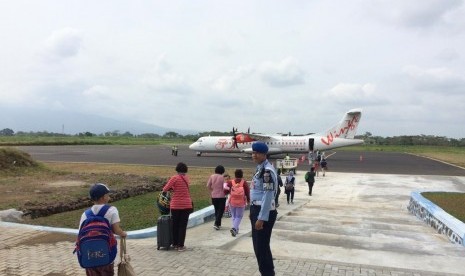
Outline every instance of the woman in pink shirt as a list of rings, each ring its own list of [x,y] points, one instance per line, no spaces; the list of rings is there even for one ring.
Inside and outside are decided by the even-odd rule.
[[[218,165],[215,169],[215,173],[210,176],[207,183],[207,187],[211,193],[212,203],[214,207],[215,213],[215,222],[213,228],[218,231],[221,227],[221,221],[225,208],[226,201],[226,197],[224,191],[224,185],[223,187],[225,181],[223,175],[226,169],[222,165]]]
[[[163,192],[172,191],[171,196],[170,207],[172,219],[172,225],[173,245],[175,249],[181,252],[186,250],[184,244],[189,216],[192,210],[192,201],[189,190],[189,179],[186,174],[188,170],[187,165],[181,162],[177,164],[176,169],[177,174],[170,178],[163,188]]]

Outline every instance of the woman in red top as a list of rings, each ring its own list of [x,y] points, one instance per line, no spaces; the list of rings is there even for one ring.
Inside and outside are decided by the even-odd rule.
[[[181,162],[177,164],[176,169],[177,174],[170,178],[163,188],[163,192],[171,191],[171,196],[170,207],[172,219],[172,225],[173,245],[179,252],[185,251],[186,247],[184,245],[189,216],[192,210],[192,201],[189,190],[189,179],[186,174],[188,170],[187,165]]]

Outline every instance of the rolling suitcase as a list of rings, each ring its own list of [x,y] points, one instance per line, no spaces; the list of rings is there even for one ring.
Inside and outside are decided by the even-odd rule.
[[[169,250],[172,243],[172,223],[171,216],[169,215],[163,215],[158,218],[157,225],[157,250],[161,249],[159,248],[165,248],[163,249]]]

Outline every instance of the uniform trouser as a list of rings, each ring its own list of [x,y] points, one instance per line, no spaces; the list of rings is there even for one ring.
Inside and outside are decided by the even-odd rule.
[[[171,209],[172,221],[173,246],[177,246],[181,247],[184,246],[188,221],[191,209]]]
[[[281,190],[279,186],[275,197],[275,206],[278,206],[279,196],[281,192]]]
[[[215,224],[213,225],[220,226],[221,226],[221,220],[223,216],[226,204],[226,198],[212,198],[212,203],[214,207],[215,213]]]
[[[261,207],[256,205],[251,205],[250,210],[250,217],[252,229],[252,237],[254,250],[257,260],[260,272],[262,276],[271,276],[275,275],[273,259],[271,250],[270,245],[270,241],[273,227],[277,217],[277,211],[275,210],[270,211],[268,221],[264,221],[263,228],[264,229],[258,230],[255,229],[255,224],[258,218],[258,216]]]

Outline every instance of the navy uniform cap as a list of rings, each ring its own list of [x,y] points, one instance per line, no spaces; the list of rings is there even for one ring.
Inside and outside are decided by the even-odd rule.
[[[268,146],[263,142],[259,141],[252,143],[252,150],[259,153],[266,154],[268,151]]]
[[[104,184],[100,183],[95,183],[91,188],[89,194],[91,199],[95,201],[102,197],[106,194],[110,192],[109,188]]]

